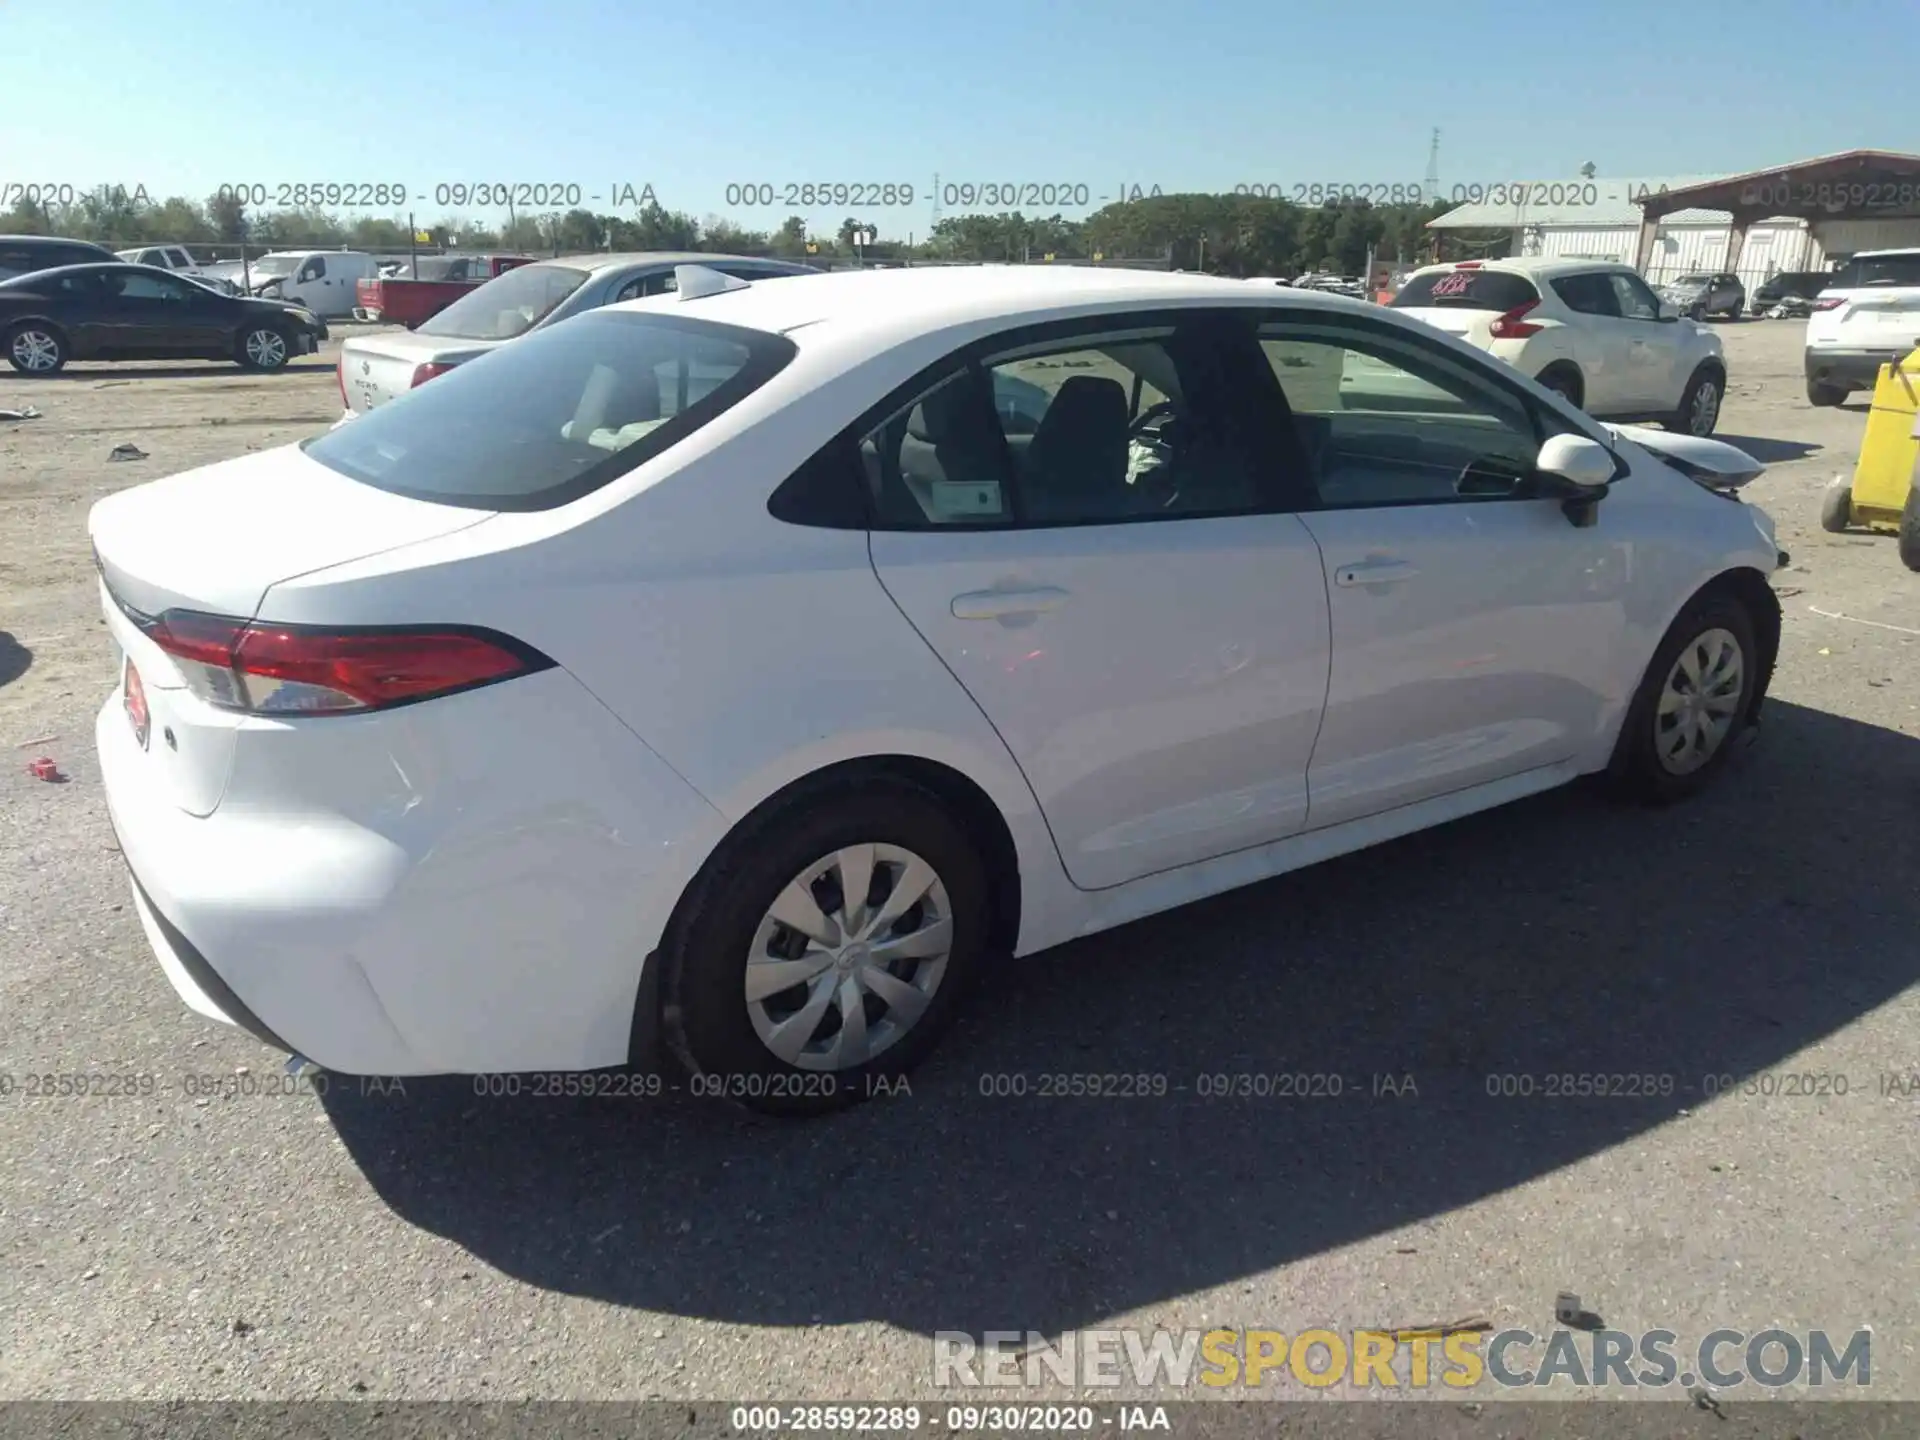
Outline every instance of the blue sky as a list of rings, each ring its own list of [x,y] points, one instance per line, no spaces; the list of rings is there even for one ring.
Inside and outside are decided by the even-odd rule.
[[[1920,150],[1910,1],[1612,0],[1599,6],[1453,0],[1441,5],[1280,0],[955,0],[597,3],[592,0],[323,0],[319,3],[0,0],[8,101],[0,110],[0,183],[119,184],[202,197],[220,183],[405,183],[423,224],[451,211],[431,198],[438,183],[577,183],[586,199],[649,183],[666,206],[772,229],[788,211],[726,204],[729,182],[901,182],[915,186],[915,204],[861,212],[888,237],[927,231],[933,174],[947,181],[1086,184],[1095,203],[1126,185],[1225,190],[1237,182],[1420,183],[1437,124],[1443,195],[1455,183],[1570,177],[1588,160],[1606,177],[1738,171],[1853,147]],[[845,210],[815,206],[813,228],[835,229]]]

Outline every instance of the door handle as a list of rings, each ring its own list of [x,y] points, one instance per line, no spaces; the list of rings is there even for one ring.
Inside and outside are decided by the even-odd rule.
[[[1344,566],[1335,571],[1335,585],[1343,587],[1357,587],[1400,583],[1418,576],[1419,570],[1409,562],[1383,559]]]
[[[1023,589],[985,590],[965,593],[954,597],[951,603],[951,612],[955,618],[974,620],[994,619],[1038,613],[1056,608],[1068,598],[1068,591],[1055,587],[1036,587]]]

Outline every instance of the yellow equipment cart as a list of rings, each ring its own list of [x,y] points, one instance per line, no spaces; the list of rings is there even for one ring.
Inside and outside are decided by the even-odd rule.
[[[1878,533],[1897,535],[1900,557],[1907,567],[1920,572],[1920,349],[1915,349],[1896,365],[1881,366],[1856,470],[1851,478],[1836,475],[1822,498],[1821,527],[1836,534],[1856,525]]]

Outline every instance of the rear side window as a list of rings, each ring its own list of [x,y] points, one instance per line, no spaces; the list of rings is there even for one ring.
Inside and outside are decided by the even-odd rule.
[[[773,334],[684,318],[599,311],[554,326],[472,362],[303,445],[306,455],[356,480],[393,493],[473,509],[527,511],[553,508],[589,493],[658,454],[708,423],[778,373],[796,352],[792,342]]]
[[[1828,281],[1829,288],[1848,289],[1920,286],[1920,250],[1875,256],[1858,256],[1845,263]]]
[[[517,267],[468,292],[416,328],[416,333],[458,338],[499,340],[517,337],[536,325],[585,283],[589,272],[556,264],[535,264]]]
[[[1540,298],[1533,284],[1525,277],[1503,272],[1476,270],[1454,270],[1414,275],[1391,303],[1391,308],[1458,308],[1505,312],[1536,301]]]

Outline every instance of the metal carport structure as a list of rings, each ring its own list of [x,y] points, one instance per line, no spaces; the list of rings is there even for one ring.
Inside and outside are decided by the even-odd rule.
[[[1749,229],[1759,221],[1780,217],[1802,219],[1818,239],[1822,226],[1842,221],[1914,221],[1911,243],[1920,245],[1920,155],[1874,150],[1854,150],[1636,197],[1642,212],[1635,265],[1644,272],[1651,256],[1662,218],[1690,208],[1729,212],[1732,218],[1723,270],[1737,272]]]

